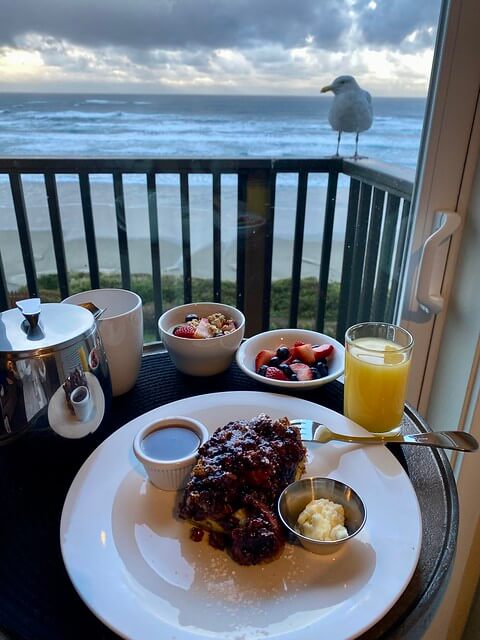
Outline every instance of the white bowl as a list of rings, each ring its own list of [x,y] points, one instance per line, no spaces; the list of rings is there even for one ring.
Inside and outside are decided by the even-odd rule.
[[[184,373],[195,376],[208,376],[218,374],[226,370],[230,365],[243,338],[245,329],[245,317],[240,311],[231,306],[218,303],[198,302],[175,307],[163,313],[158,322],[161,339],[167,350],[172,361],[178,370]],[[176,326],[185,322],[185,316],[194,312],[200,318],[208,316],[217,312],[222,313],[235,322],[237,329],[229,334],[212,338],[198,339],[184,338],[173,335],[172,331]]]
[[[173,491],[182,489],[186,484],[197,459],[199,449],[209,438],[208,430],[200,421],[184,416],[170,416],[155,421],[144,426],[136,435],[133,442],[133,450],[136,457],[143,465],[152,484],[160,489]],[[160,457],[147,455],[143,447],[143,440],[152,432],[174,426],[187,428],[197,434],[200,443],[192,452],[185,456],[170,460],[165,460]]]
[[[273,386],[285,388],[296,388],[300,389],[318,387],[334,380],[344,373],[344,347],[336,340],[324,334],[310,330],[294,329],[279,329],[258,334],[246,340],[237,351],[236,360],[239,367],[249,376],[259,382]],[[302,381],[278,380],[264,377],[255,372],[255,357],[262,350],[276,350],[281,344],[291,348],[297,340],[314,345],[330,344],[334,346],[334,351],[328,362],[329,374],[322,378]]]

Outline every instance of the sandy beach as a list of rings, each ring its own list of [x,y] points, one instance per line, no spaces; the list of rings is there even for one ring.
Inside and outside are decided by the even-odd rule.
[[[190,181],[190,226],[192,257],[192,276],[212,278],[212,205],[211,188],[207,177],[201,176]],[[151,273],[150,235],[145,184],[138,178],[133,180],[125,178],[124,191],[130,264],[132,273]],[[164,184],[159,182],[157,186],[161,265],[162,273],[181,275],[181,225],[179,188],[173,177]],[[26,178],[23,183],[37,274],[56,272],[56,270],[45,189],[42,180]],[[92,199],[100,269],[109,272],[120,270],[113,190],[111,182],[103,179],[92,183]],[[73,271],[88,271],[88,264],[78,183],[73,180],[58,180],[58,192],[68,268]],[[285,278],[291,275],[295,222],[296,184],[277,184],[274,232],[273,279]],[[3,180],[0,184],[0,250],[9,289],[14,290],[25,283],[25,277],[9,184]],[[318,277],[321,254],[322,234],[325,203],[325,187],[313,184],[309,187],[305,225],[302,275]],[[222,184],[222,279],[236,280],[236,226],[237,222],[236,187],[228,177]],[[330,274],[330,280],[340,280],[347,192],[346,187],[340,186],[338,191]]]

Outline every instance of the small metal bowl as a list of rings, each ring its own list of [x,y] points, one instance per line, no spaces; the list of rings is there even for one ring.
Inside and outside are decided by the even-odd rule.
[[[341,482],[333,479],[322,477],[309,477],[294,482],[285,488],[278,499],[278,510],[281,521],[292,535],[307,550],[317,554],[329,554],[339,551],[342,546],[358,534],[364,526],[366,519],[366,509],[362,500],[352,488]],[[334,541],[321,541],[302,535],[297,529],[297,521],[300,514],[309,502],[321,498],[328,499],[343,506],[345,514],[345,526],[349,535],[345,538]]]

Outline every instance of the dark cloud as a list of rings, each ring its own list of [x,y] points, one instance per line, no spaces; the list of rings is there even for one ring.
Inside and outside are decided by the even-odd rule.
[[[287,48],[303,45],[307,36],[314,35],[316,46],[327,49],[335,46],[350,25],[347,3],[343,0],[125,0],[18,0],[4,0],[0,25],[0,45],[15,45],[24,34],[34,33],[66,40],[78,45],[129,47],[143,49],[220,48],[252,47],[262,43],[278,44]]]
[[[433,46],[435,37],[441,0],[376,0],[376,7],[372,8],[371,0],[357,0],[353,8],[357,16],[357,26],[365,43],[375,46],[387,46],[401,49],[418,50]],[[413,39],[407,39],[415,33],[417,37]]]
[[[371,76],[373,59],[365,49],[374,49],[391,58],[391,66],[401,66],[401,56],[432,48],[441,0],[1,0],[0,60],[5,53],[8,68],[9,46],[34,54],[37,72],[26,83],[71,85],[80,90],[88,86],[129,84],[137,90],[183,90],[275,93],[314,92],[341,73],[350,73],[364,80]],[[414,92],[421,91],[423,72],[406,63],[405,70]],[[18,64],[13,56],[12,70],[0,76],[4,86],[16,86],[11,77],[27,77],[29,64],[24,65],[23,75],[16,70]]]

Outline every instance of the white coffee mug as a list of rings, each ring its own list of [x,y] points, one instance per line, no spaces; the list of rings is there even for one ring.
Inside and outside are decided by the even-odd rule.
[[[74,294],[61,302],[65,303],[76,304],[91,302],[105,311],[97,320],[100,333],[107,357],[112,384],[113,396],[119,396],[130,390],[135,384],[140,368],[143,349],[143,319],[142,300],[136,293],[121,289],[110,288],[106,289],[97,289]]]

